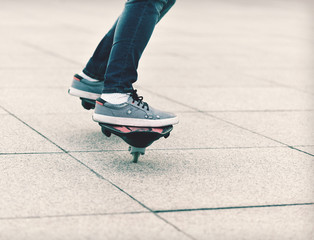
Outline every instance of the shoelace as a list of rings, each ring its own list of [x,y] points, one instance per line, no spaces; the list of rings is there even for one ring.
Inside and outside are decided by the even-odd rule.
[[[143,98],[142,96],[138,96],[137,91],[138,90],[132,90],[131,94],[129,95],[131,96],[133,100],[132,103],[136,102],[134,101],[138,102],[137,105],[138,106],[142,105],[143,110],[146,107],[149,112],[149,106],[145,101],[144,103]]]

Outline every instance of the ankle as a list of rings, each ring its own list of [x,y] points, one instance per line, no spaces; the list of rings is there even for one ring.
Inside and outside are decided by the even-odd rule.
[[[127,102],[130,95],[129,93],[103,93],[101,96],[101,97],[103,100],[112,104],[121,104]]]
[[[101,81],[96,79],[95,79],[87,75],[82,71],[79,75],[85,79],[92,82],[96,82]]]

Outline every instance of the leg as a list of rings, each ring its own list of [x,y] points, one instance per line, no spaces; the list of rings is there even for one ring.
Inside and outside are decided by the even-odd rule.
[[[105,75],[105,80],[103,93],[127,93],[133,90],[132,85],[137,79],[137,71],[139,60],[152,34],[156,24],[170,8],[174,3],[174,1],[164,0],[128,0],[125,5],[123,12],[117,22],[114,34],[113,42]]]
[[[99,80],[104,80],[104,76],[105,74],[112,45],[114,36],[115,30],[118,20],[117,20],[109,31],[104,37],[98,45],[92,57],[91,57],[83,71],[84,73],[92,78]]]
[[[168,0],[168,1],[164,6],[160,13],[160,15],[158,21],[159,22],[170,9],[174,4],[175,4],[176,0]]]
[[[98,45],[92,56],[88,62],[86,66],[83,71],[85,74],[95,79],[100,80],[104,80],[104,77],[106,70],[111,49],[115,32],[115,30],[118,20],[117,20],[109,31],[104,37]],[[169,10],[174,4],[176,0],[169,0],[164,6],[160,13],[158,20],[158,23],[161,19]]]

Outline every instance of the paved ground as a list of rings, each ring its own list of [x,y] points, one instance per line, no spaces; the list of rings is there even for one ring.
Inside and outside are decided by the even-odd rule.
[[[78,99],[68,95],[67,90],[73,74],[81,70],[98,42],[111,25],[122,9],[123,1],[96,0],[92,1],[33,1],[17,1],[1,0],[0,77],[0,131],[0,239],[94,239],[314,239],[313,227],[314,223],[314,142],[313,25],[310,1],[246,0],[210,0],[198,1],[178,0],[175,8],[159,25],[143,57],[139,70],[140,78],[137,86],[140,92],[151,105],[177,113],[181,121],[167,140],[161,140],[152,145],[137,165],[133,164],[125,143],[115,137],[108,139],[101,133],[98,125],[91,120],[91,111],[83,110]]]

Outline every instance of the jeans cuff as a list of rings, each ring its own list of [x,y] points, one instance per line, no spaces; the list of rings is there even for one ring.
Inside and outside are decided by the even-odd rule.
[[[83,70],[83,74],[84,73],[88,76],[92,78],[100,81],[104,81],[104,76],[98,76],[87,71],[85,67]]]
[[[108,88],[105,87],[102,92],[103,93],[130,93],[135,89],[131,88]]]

